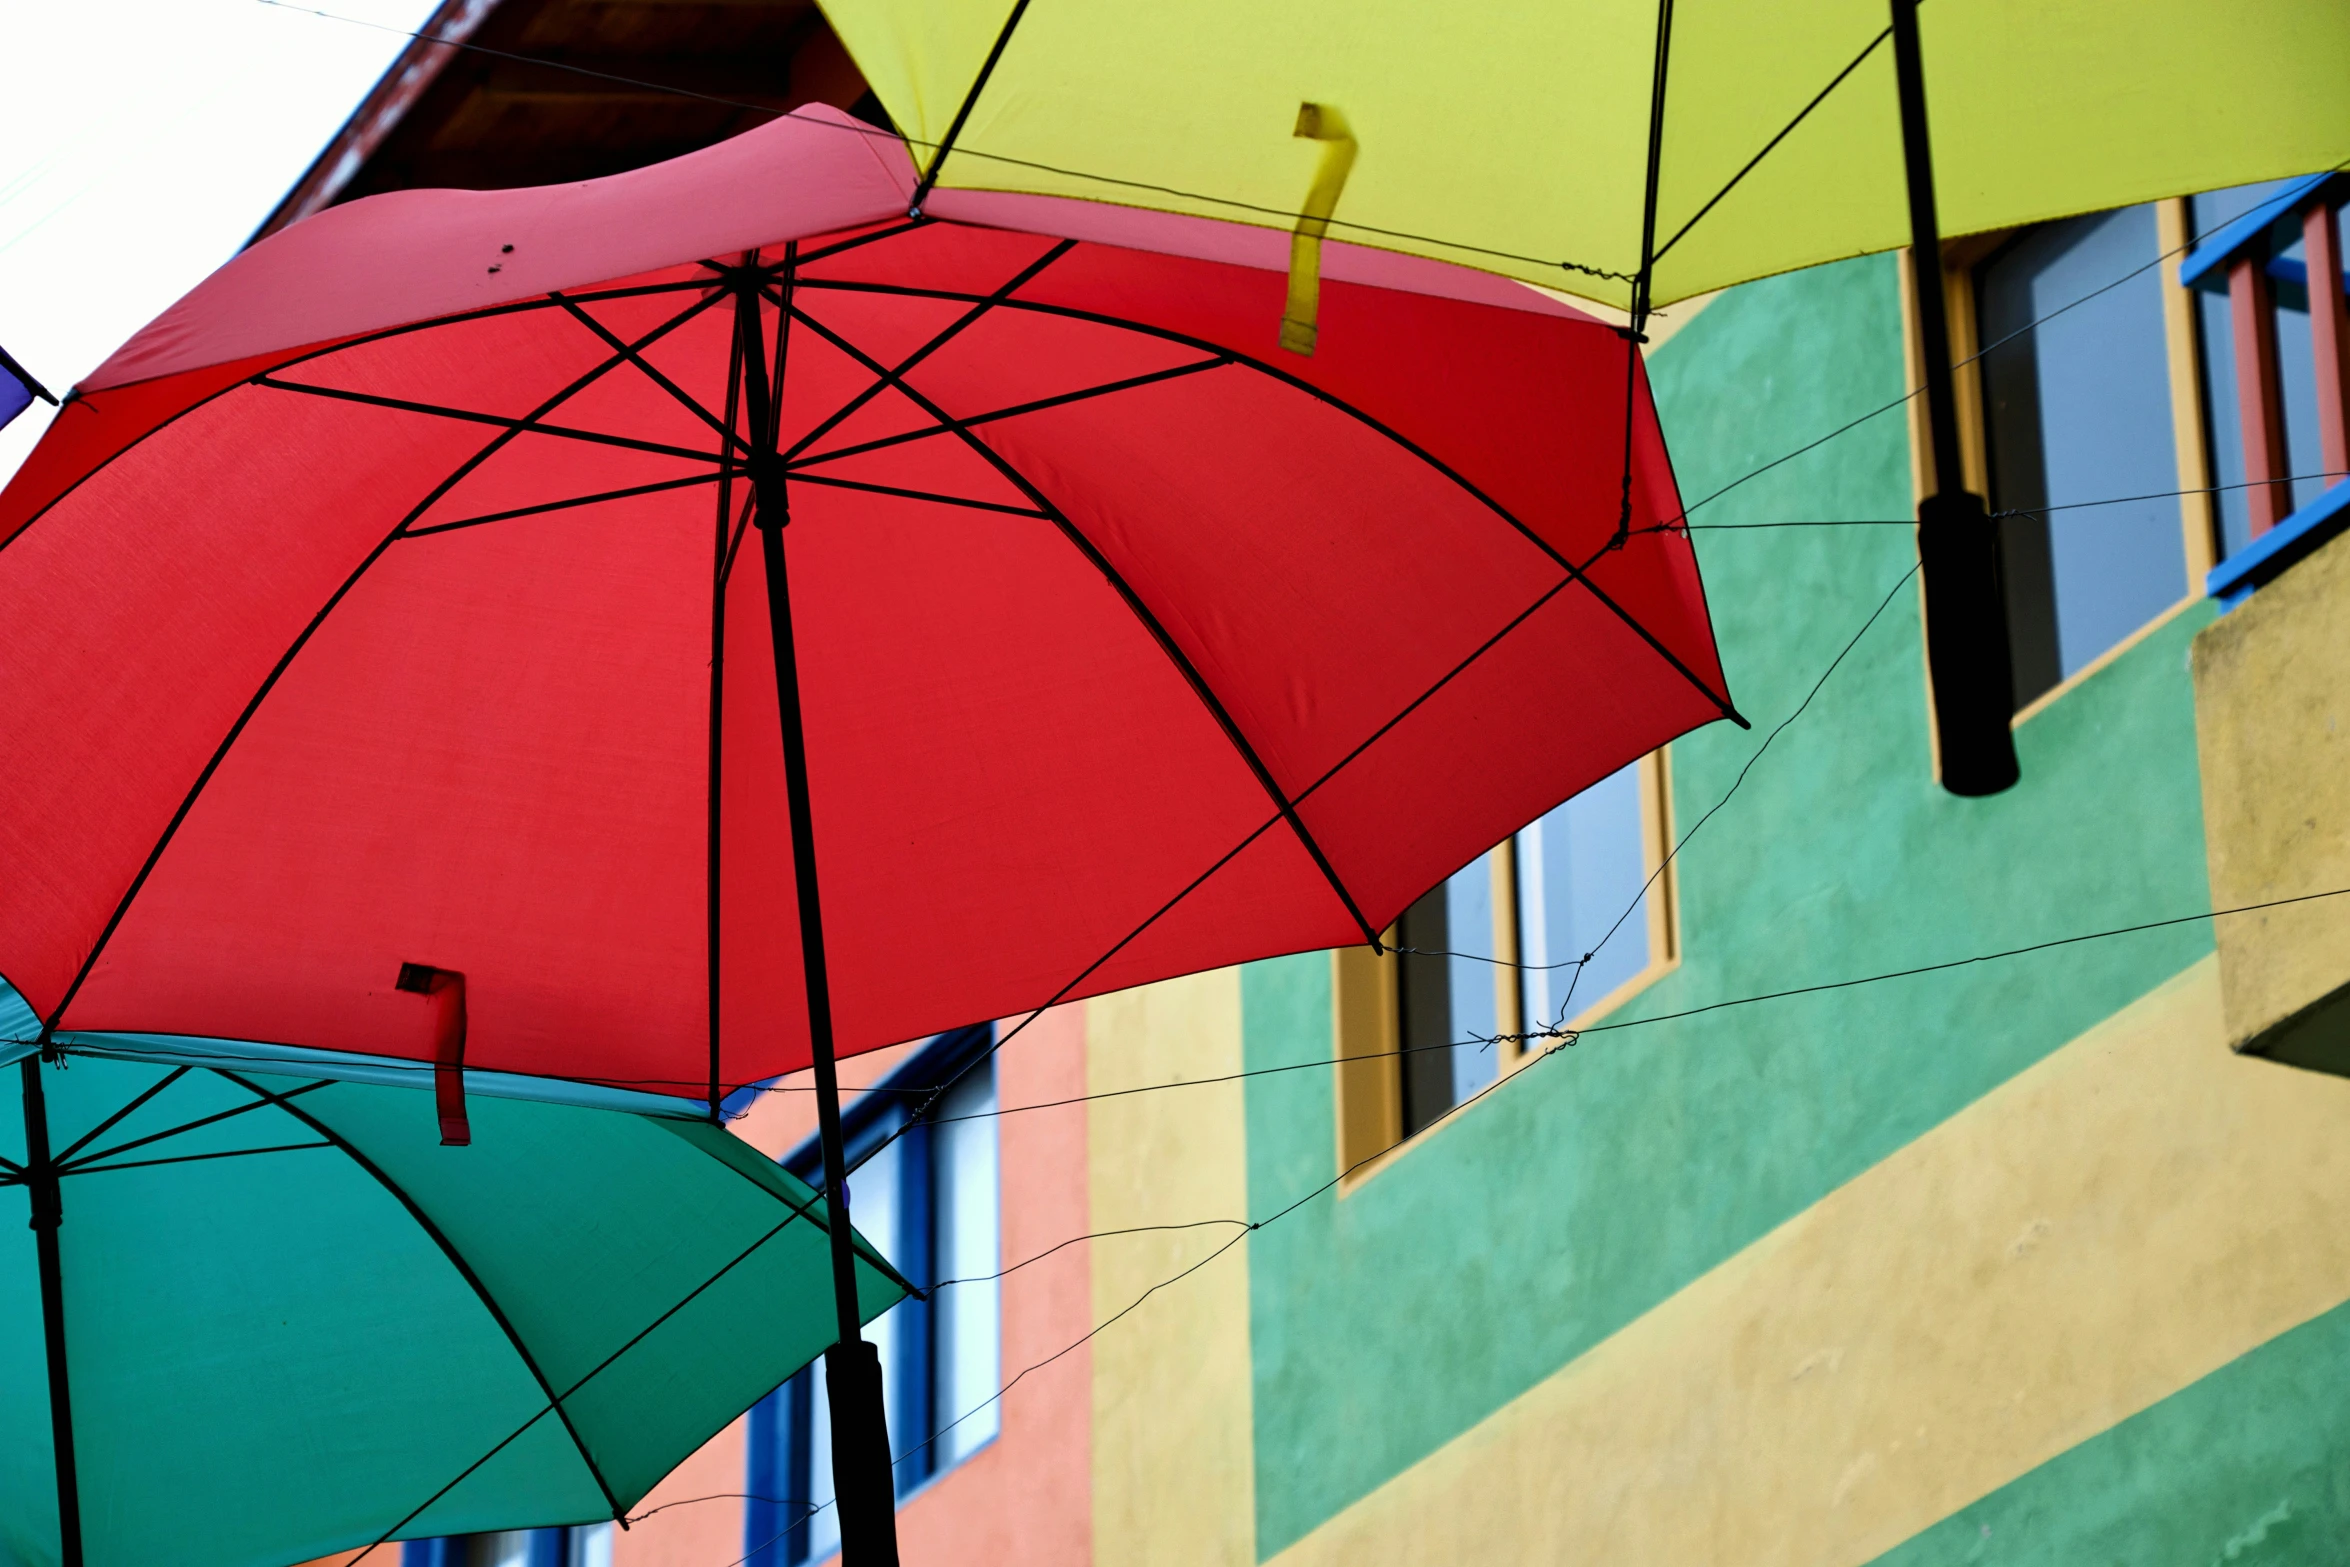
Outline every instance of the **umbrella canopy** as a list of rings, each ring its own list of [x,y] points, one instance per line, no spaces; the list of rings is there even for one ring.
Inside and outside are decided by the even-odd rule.
[[[53,1242],[83,1551],[92,1567],[158,1562],[262,1567],[368,1543],[389,1531],[419,1536],[614,1518],[719,1428],[834,1340],[822,1209],[799,1182],[709,1122],[477,1095],[470,1148],[438,1147],[427,1094],[408,1087],[294,1077],[217,1045],[201,1066],[75,1054],[44,1067],[20,1044],[0,1044],[11,1104],[0,1118],[0,1538],[0,1562],[28,1567],[77,1559],[60,1538],[42,1252]],[[860,1299],[868,1318],[900,1299],[902,1287],[867,1256]],[[45,1139],[53,1182],[29,1146]],[[41,1227],[46,1190],[59,1223]]]
[[[1295,136],[1301,101],[1341,111],[1356,148],[1331,232],[1366,243],[1486,267],[1624,306],[1639,268],[1659,19],[1668,18],[1652,303],[1659,305],[1751,278],[1909,243],[1899,122],[1884,0],[1809,0],[1803,5],[1672,4],[1670,0],[1531,0],[1466,7],[1355,0],[1172,0],[1147,6],[1017,4],[1012,0],[824,0],[824,10],[897,125],[921,145],[945,141],[1011,15],[1019,18],[940,173],[943,187],[1051,193],[1288,227],[1309,206],[1325,148]],[[2217,6],[2184,0],[1969,0],[1919,8],[1943,232],[1968,233],[2339,165],[2350,152],[2340,84],[2350,77],[2350,8],[2331,0]],[[1679,232],[1865,51],[1869,55],[1684,236]]]
[[[839,1049],[857,1051],[1042,1003],[1273,953],[1367,940],[1426,887],[1563,798],[1730,706],[1647,386],[1610,329],[1511,281],[1334,244],[1324,264],[1317,354],[1280,353],[1287,240],[1256,230],[1035,198],[973,198],[961,221],[904,221],[913,174],[896,139],[812,110],[670,165],[548,191],[394,194],[331,210],[256,246],[164,315],[82,385],[0,502],[0,730],[41,763],[0,772],[0,965],[53,1029],[186,1032],[377,1056],[549,1075],[714,1097],[811,1059],[768,578],[789,556],[810,806]],[[782,540],[744,544],[757,489]]]

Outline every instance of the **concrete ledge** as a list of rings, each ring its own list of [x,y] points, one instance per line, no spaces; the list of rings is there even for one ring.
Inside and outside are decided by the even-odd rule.
[[[2350,888],[2350,534],[2326,542],[2197,636],[2192,651],[2208,862],[2214,908],[2238,907]],[[2274,908],[2216,921],[2226,1038],[2235,1050],[2350,1075],[2350,1046],[2327,1043],[2350,1024],[2331,1004],[2350,983],[2350,896]]]

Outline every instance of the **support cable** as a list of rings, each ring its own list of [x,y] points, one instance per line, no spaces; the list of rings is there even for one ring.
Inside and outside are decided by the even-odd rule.
[[[943,165],[952,151],[990,76],[1000,60],[1028,6],[1030,0],[1016,0],[1010,12],[943,137],[925,167],[909,202],[908,217],[921,218],[924,202],[936,183]]]

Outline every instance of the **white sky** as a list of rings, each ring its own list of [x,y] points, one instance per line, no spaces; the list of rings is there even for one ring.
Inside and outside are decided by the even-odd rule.
[[[408,40],[394,33],[243,0],[0,0],[0,345],[59,396],[155,314],[231,256],[272,209]],[[417,27],[432,12],[431,0],[309,0],[321,9],[403,29]],[[0,434],[0,479],[15,471],[52,414],[38,401]]]

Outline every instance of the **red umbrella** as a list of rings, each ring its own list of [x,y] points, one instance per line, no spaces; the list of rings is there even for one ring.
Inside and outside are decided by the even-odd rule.
[[[1043,1003],[1276,953],[1371,940],[1413,897],[1513,829],[1659,743],[1731,711],[1660,434],[1610,329],[1522,285],[1399,255],[1328,245],[1312,357],[1278,348],[1288,244],[1279,234],[1053,199],[942,191],[911,221],[903,150],[846,119],[809,111],[659,168],[543,191],[398,193],[327,211],[240,256],[146,329],[78,389],[0,503],[0,722],[15,760],[0,782],[0,969],[53,1029],[215,1036],[517,1072],[709,1097],[811,1063],[897,1041]]]

